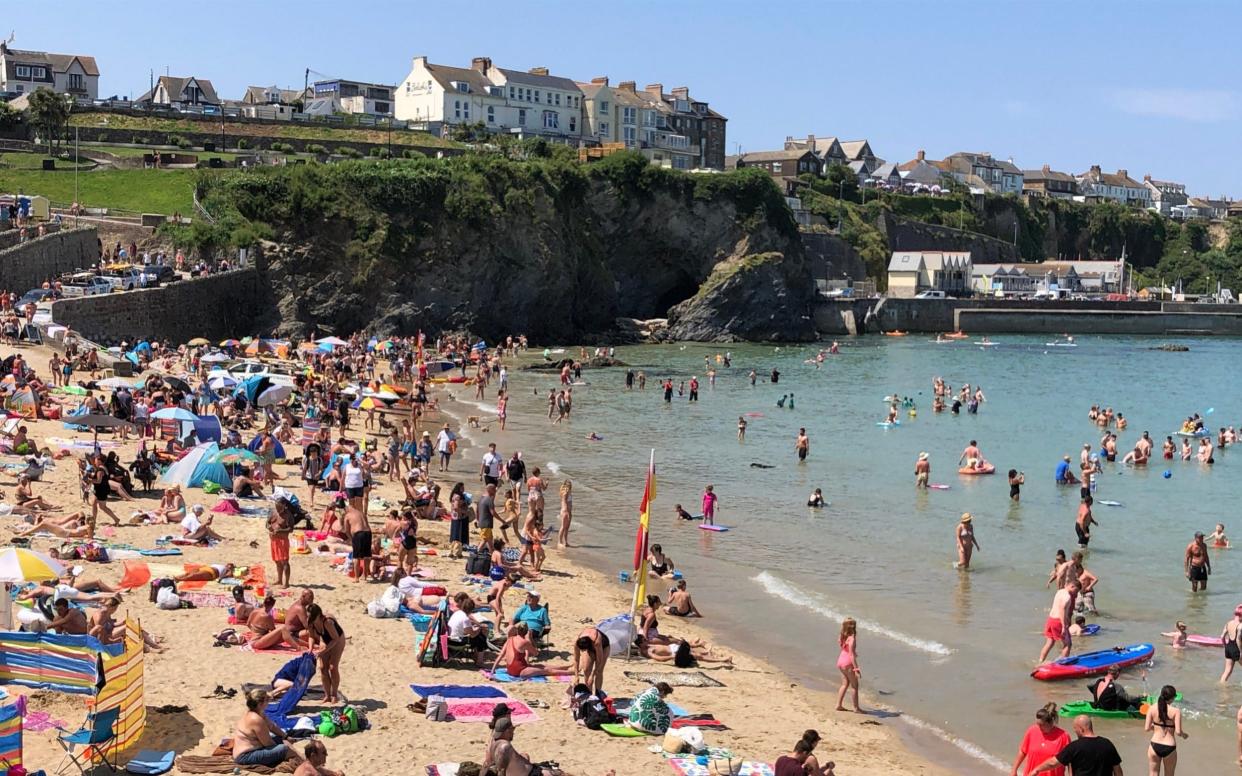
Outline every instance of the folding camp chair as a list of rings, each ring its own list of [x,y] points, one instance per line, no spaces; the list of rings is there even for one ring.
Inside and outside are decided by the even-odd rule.
[[[115,758],[110,762],[106,753],[107,746],[116,738],[115,728],[120,712],[120,706],[104,710],[97,710],[88,714],[86,720],[78,731],[66,735],[64,729],[57,739],[66,753],[56,771],[60,773],[65,769],[67,760],[77,766],[81,773],[86,773],[87,767],[94,768],[90,761],[91,754],[96,754],[111,771],[117,771]],[[86,767],[75,754],[75,747],[84,747]]]

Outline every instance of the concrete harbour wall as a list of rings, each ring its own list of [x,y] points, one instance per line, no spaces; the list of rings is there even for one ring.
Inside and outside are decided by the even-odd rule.
[[[133,342],[135,338],[154,337],[180,343],[199,336],[214,340],[229,337],[240,337],[254,333],[256,323],[262,316],[267,299],[267,290],[257,270],[252,268],[232,271],[206,277],[180,281],[162,287],[56,301],[52,307],[53,321],[101,344],[114,344],[123,339]]]

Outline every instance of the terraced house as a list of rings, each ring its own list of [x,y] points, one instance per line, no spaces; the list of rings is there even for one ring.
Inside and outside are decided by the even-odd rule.
[[[45,88],[83,100],[94,100],[98,98],[99,69],[94,57],[88,56],[12,49],[0,41],[0,91],[13,97],[32,92],[39,88]]]

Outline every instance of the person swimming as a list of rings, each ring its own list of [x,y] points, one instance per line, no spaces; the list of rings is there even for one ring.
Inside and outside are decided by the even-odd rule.
[[[815,488],[814,492],[810,496],[807,503],[807,507],[822,508],[825,503],[821,488]]]
[[[1213,548],[1229,548],[1231,545],[1225,534],[1225,526],[1221,523],[1217,523],[1215,529],[1208,537],[1210,544]]]
[[[1164,632],[1160,635],[1172,638],[1171,645],[1174,648],[1185,648],[1187,645],[1187,627],[1184,622],[1178,621],[1175,625],[1175,630],[1170,632]]]

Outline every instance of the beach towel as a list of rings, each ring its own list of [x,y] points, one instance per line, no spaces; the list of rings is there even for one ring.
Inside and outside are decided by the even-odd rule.
[[[191,590],[178,593],[183,600],[192,603],[198,608],[208,607],[213,608],[228,608],[236,605],[235,599],[229,594]],[[247,592],[244,600],[254,607],[260,603],[259,599]]]
[[[273,723],[286,730],[292,729],[295,723],[287,717],[302,699],[316,671],[316,658],[313,653],[307,652],[282,666],[277,675],[291,668],[297,669],[293,685],[275,701],[267,705],[265,714]]]
[[[457,685],[453,684],[425,685],[410,684],[413,692],[422,697],[428,697],[432,695],[439,695],[446,698],[471,699],[498,698],[505,698],[509,696],[501,689],[486,685]]]
[[[627,671],[623,673],[627,678],[648,683],[653,685],[662,681],[674,687],[724,687],[724,684],[701,672],[633,672]]]
[[[160,751],[148,749],[143,749],[133,756],[124,768],[127,773],[143,776],[155,776],[168,772],[172,768],[175,756],[173,751]]]
[[[651,734],[631,728],[623,723],[605,723],[600,726],[601,730],[614,737],[638,737],[653,736],[657,734]]]
[[[490,680],[503,683],[526,682],[538,683],[557,682],[568,683],[572,681],[573,677],[569,676],[543,676],[527,677],[523,678],[510,676],[506,669],[502,668],[493,673],[486,670],[481,670],[480,673]]]
[[[671,723],[671,728],[676,729],[686,727],[698,727],[703,729],[722,730],[730,729],[724,724],[710,715],[692,715],[675,718]]]
[[[54,729],[66,728],[69,724],[66,720],[53,719],[49,713],[45,711],[33,711],[27,710],[23,717],[22,726],[22,731],[27,732],[38,733]]]
[[[520,724],[538,721],[539,717],[529,706],[520,700],[510,699],[498,700],[494,699],[448,698],[446,700],[449,720],[466,723],[486,723],[492,720],[493,710],[498,703],[502,703],[510,709],[512,722]]]
[[[239,651],[246,652],[269,654],[283,653],[294,654],[300,654],[302,650],[286,642],[282,642],[278,645],[265,649],[255,649],[248,640],[247,643],[240,645]],[[245,636],[248,639],[258,638],[258,634],[249,633]]]
[[[138,551],[141,556],[157,557],[162,556],[178,556],[182,554],[181,550],[175,547],[173,548],[139,549]]]
[[[240,766],[235,763],[230,755],[213,755],[208,756],[184,755],[176,759],[176,766],[181,772],[195,774],[208,773],[233,774],[239,767],[241,771],[262,774],[285,773],[293,773],[296,769],[296,765],[292,761],[287,761],[274,768],[258,765]]]
[[[666,760],[678,776],[713,776],[708,766],[700,765],[694,758],[677,757]],[[771,765],[761,762],[743,762],[738,772],[739,776],[774,776],[774,771]]]
[[[459,763],[440,763],[426,766],[426,776],[457,776],[459,769]]]

